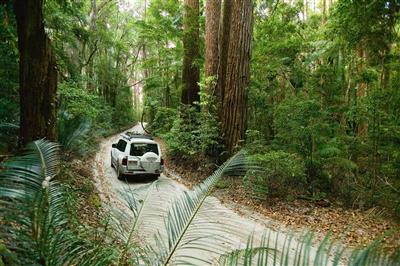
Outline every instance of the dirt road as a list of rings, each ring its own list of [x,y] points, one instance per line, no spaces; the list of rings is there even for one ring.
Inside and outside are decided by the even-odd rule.
[[[110,160],[111,144],[116,142],[120,134],[118,134],[103,141],[97,154],[93,168],[96,184],[102,201],[125,214],[134,221],[132,214],[125,200],[125,195],[134,193],[137,198],[142,202],[149,189],[152,189],[146,201],[147,206],[150,210],[146,216],[144,216],[139,225],[140,239],[150,245],[154,244],[154,234],[158,233],[162,236],[166,236],[164,220],[171,202],[178,195],[188,189],[181,184],[163,175],[160,176],[156,186],[151,185],[153,181],[149,180],[131,180],[128,182],[118,180],[115,171],[111,166]],[[255,217],[242,217],[228,207],[224,205],[215,197],[210,197],[206,199],[205,205],[199,213],[199,218],[201,221],[209,223],[209,228],[222,226],[226,229],[223,236],[219,238],[215,238],[211,236],[214,232],[210,229],[210,236],[198,237],[199,245],[205,245],[213,243],[226,248],[223,250],[231,250],[245,247],[250,234],[254,234],[254,239],[256,243],[260,241],[262,235],[266,229],[266,225],[270,222],[264,219],[256,221]],[[205,261],[201,261],[191,258],[187,260],[196,265],[215,264],[221,251],[216,250],[208,251],[182,247],[177,252],[178,255],[193,256],[200,257]],[[274,230],[271,230],[271,238],[273,246],[278,248],[284,245],[288,235],[283,232],[278,233]],[[292,240],[291,249],[294,253],[297,245],[296,240]],[[131,131],[141,131],[140,124],[131,129]],[[291,261],[295,259],[293,255],[289,253],[289,260]],[[213,215],[209,215],[210,211],[207,210],[212,210]],[[316,252],[315,248],[311,252]]]

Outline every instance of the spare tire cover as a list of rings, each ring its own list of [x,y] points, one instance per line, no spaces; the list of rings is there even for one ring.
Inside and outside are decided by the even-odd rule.
[[[153,152],[148,152],[144,154],[143,154],[141,158],[141,164],[144,169],[148,172],[153,172],[158,169],[160,168],[159,156]]]

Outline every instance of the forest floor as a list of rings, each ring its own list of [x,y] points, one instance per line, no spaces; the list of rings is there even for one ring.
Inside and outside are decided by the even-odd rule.
[[[245,187],[241,178],[231,177],[226,179],[217,187],[219,188],[214,194],[221,202],[232,209],[241,216],[248,217],[255,217],[256,221],[265,220],[271,221],[272,227],[283,227],[296,232],[303,232],[308,229],[316,232],[319,239],[330,232],[334,238],[347,245],[353,247],[364,247],[370,244],[374,241],[382,237],[382,248],[385,252],[392,253],[400,250],[400,223],[388,215],[384,210],[377,208],[373,208],[368,210],[352,209],[346,208],[338,204],[329,202],[329,206],[308,200],[302,199],[297,199],[290,201],[284,201],[276,199],[272,199],[268,201],[262,201],[252,198],[249,190]],[[189,164],[167,159],[168,165],[168,170],[167,175],[174,177],[179,176],[177,180],[189,188],[205,179],[212,171],[206,167],[202,167],[198,169],[191,169]],[[199,165],[207,165],[206,161],[205,163]]]
[[[261,237],[266,230],[270,229],[272,242],[274,246],[276,241],[278,249],[284,245],[288,235],[293,235],[294,239],[290,245],[294,251],[297,244],[296,238],[306,231],[302,231],[298,234],[287,228],[281,221],[268,218],[253,211],[246,213],[242,212],[248,208],[242,208],[234,202],[230,201],[220,200],[213,196],[206,198],[204,210],[199,213],[199,220],[206,220],[211,226],[225,226],[223,238],[217,239],[206,237],[211,243],[220,242],[219,245],[226,246],[227,250],[231,250],[245,247],[249,236],[253,233],[255,244],[260,243]],[[92,165],[93,177],[102,203],[111,207],[124,213],[133,220],[130,210],[125,201],[125,195],[134,193],[139,201],[143,202],[146,192],[151,188],[152,180],[131,178],[131,180],[121,181],[117,179],[115,170],[111,168],[110,159],[111,144],[117,141],[119,133],[102,141],[98,152]],[[188,179],[175,174],[173,169],[165,170],[165,175],[161,175],[157,182],[156,189],[150,193],[146,206],[152,209],[149,213],[158,214],[143,217],[142,221],[139,225],[139,239],[145,243],[150,245],[154,244],[154,234],[158,233],[162,236],[166,236],[166,232],[164,228],[164,218],[166,217],[169,207],[176,196],[189,189],[186,185]],[[203,258],[212,259],[214,262],[220,255],[208,251],[188,249],[184,249],[181,251],[185,255],[189,256],[200,253]],[[130,129],[136,131],[141,131],[140,125]],[[317,250],[314,245],[310,251],[314,254]],[[295,259],[289,253],[290,260]],[[215,215],[210,215],[209,209]],[[167,166],[172,165],[167,162]]]

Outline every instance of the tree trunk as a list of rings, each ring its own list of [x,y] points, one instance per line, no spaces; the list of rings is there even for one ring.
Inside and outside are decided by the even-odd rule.
[[[56,106],[57,72],[55,59],[49,39],[45,32],[43,20],[42,8],[43,0],[16,0],[14,4],[14,8],[16,16],[18,37],[18,47],[20,55],[19,69],[20,75],[20,146],[35,139],[44,138],[51,140],[57,140],[57,119]]]
[[[360,77],[363,74],[367,60],[368,60],[368,53],[364,45],[360,44],[356,49],[357,59],[357,72]],[[360,81],[357,85],[357,101],[359,101],[367,96],[367,90],[368,86],[366,82],[364,81]],[[357,126],[357,135],[360,136],[366,136],[368,132],[368,123],[364,120],[366,119],[361,119]]]
[[[239,141],[244,139],[247,120],[247,89],[249,82],[249,69],[253,22],[253,7],[252,0],[234,0],[233,7],[231,29],[227,65],[223,110],[222,131],[226,147],[229,152],[233,152]]]
[[[94,62],[94,58],[90,58],[90,55],[94,56],[94,54],[97,50],[97,41],[92,42],[94,43],[89,42],[87,46],[87,47],[89,51],[89,56],[87,60],[86,66],[84,66],[86,75],[87,75],[86,85],[86,89],[91,92],[95,92],[96,88],[94,81],[94,68],[93,70]],[[91,32],[96,32],[97,28],[97,14],[98,10],[97,7],[96,0],[91,0],[91,10],[89,15],[90,17],[90,21],[89,28]]]
[[[142,47],[142,58],[145,63],[147,60],[147,53],[146,44],[147,43],[143,42]],[[143,19],[146,23],[147,19],[147,0],[145,0],[144,3],[144,11]],[[146,66],[143,71],[144,79],[147,81],[148,78],[150,74],[149,75],[149,70],[147,66]]]
[[[205,44],[205,48],[206,52],[205,59],[205,77],[217,77],[218,73],[219,54],[218,45],[219,26],[221,13],[221,1],[216,1],[208,0],[206,3],[206,21]],[[220,95],[215,91],[211,91],[210,94],[215,95]]]
[[[218,109],[219,116],[222,118],[223,112],[224,91],[225,85],[227,67],[227,63],[229,46],[231,25],[232,13],[232,1],[224,1],[223,10],[222,24],[220,25],[219,40],[220,38],[219,49],[219,59],[217,89],[217,95],[219,95],[221,103]]]
[[[195,102],[199,102],[199,88],[198,81],[199,83],[200,73],[199,68],[196,62],[199,54],[199,0],[185,0],[184,3],[183,31],[183,45],[184,49],[183,68],[183,73],[182,77],[183,85],[181,99],[182,104],[192,104]]]
[[[170,87],[168,83],[165,89],[165,107],[169,108],[170,106],[171,108],[171,96]]]

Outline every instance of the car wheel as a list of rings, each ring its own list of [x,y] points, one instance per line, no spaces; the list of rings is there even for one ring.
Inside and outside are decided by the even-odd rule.
[[[123,179],[123,175],[120,173],[120,169],[118,165],[117,168],[117,176],[118,180],[122,180]]]

